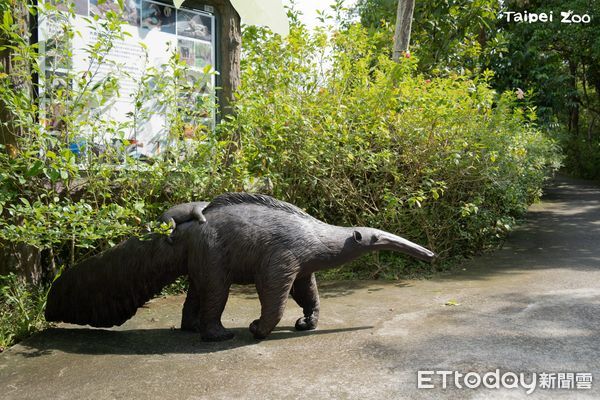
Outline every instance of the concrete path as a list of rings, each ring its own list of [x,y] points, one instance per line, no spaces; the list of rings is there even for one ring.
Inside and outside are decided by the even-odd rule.
[[[440,399],[549,398],[600,399],[600,187],[561,178],[552,184],[543,203],[532,207],[526,224],[511,236],[502,250],[467,262],[459,271],[429,280],[414,280],[397,283],[369,282],[340,282],[321,285],[322,309],[319,331],[301,334],[291,329],[301,310],[290,301],[283,321],[267,341],[255,342],[245,327],[259,314],[259,303],[252,288],[237,288],[228,303],[223,322],[237,333],[234,340],[223,343],[202,343],[197,335],[177,330],[183,296],[154,300],[121,328],[112,330],[94,330],[65,325],[43,332],[0,355],[0,399],[284,399]],[[525,388],[469,389],[459,378],[460,389],[453,383],[457,375],[448,376],[447,389],[442,388],[442,375],[426,375],[434,389],[417,389],[417,370],[475,372],[481,377],[490,372],[511,383],[509,372],[524,373],[527,384],[537,372],[537,389],[528,397]],[[560,383],[584,386],[590,372],[594,376],[590,389],[542,389],[543,373],[574,373],[560,377]],[[486,382],[493,385],[497,377],[489,375]],[[475,384],[477,377],[472,374],[469,381]]]

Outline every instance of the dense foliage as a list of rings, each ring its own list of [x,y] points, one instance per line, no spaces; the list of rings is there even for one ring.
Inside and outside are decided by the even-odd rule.
[[[492,59],[505,50],[506,43],[504,31],[496,29],[501,3],[496,0],[429,0],[431,1],[415,1],[414,17],[411,32],[411,51],[419,56],[418,69],[424,73],[442,75],[452,71],[462,73],[472,73],[476,75],[489,67]],[[396,18],[397,0],[358,0],[354,10],[361,22],[377,39],[377,45],[383,52],[391,49]]]
[[[139,82],[133,97],[136,107],[129,121],[114,121],[101,111],[117,96],[125,68],[116,64],[114,73],[104,77],[97,74],[99,64],[104,62],[116,39],[126,38],[119,15],[108,11],[106,20],[90,19],[89,23],[97,33],[97,42],[86,48],[90,66],[85,74],[70,72],[65,76],[53,72],[41,73],[38,57],[38,48],[23,31],[23,19],[28,14],[61,18],[63,35],[70,37],[76,34],[68,22],[69,12],[60,11],[50,3],[36,7],[16,1],[11,4],[2,1],[0,24],[0,55],[10,53],[10,58],[0,71],[0,110],[3,116],[0,156],[0,272],[11,268],[19,273],[20,279],[9,275],[2,282],[0,345],[5,346],[41,326],[46,287],[59,270],[67,268],[129,236],[152,230],[166,232],[170,227],[155,223],[156,217],[170,205],[196,198],[208,198],[225,190],[241,190],[241,187],[229,186],[229,171],[220,171],[229,143],[216,140],[213,133],[202,127],[190,133],[185,121],[206,112],[207,104],[197,104],[191,108],[180,108],[181,98],[194,98],[197,88],[191,87],[185,77],[187,66],[174,54],[170,61],[159,68],[149,68]],[[129,134],[133,125],[143,124],[158,101],[170,120],[169,145],[159,158],[147,162],[131,157]],[[69,48],[57,50],[52,56],[57,59],[70,57]],[[34,280],[38,286],[22,283],[23,276]],[[73,85],[53,85],[58,78]],[[23,7],[23,14],[12,13],[18,6]],[[108,132],[110,139],[102,141]]]
[[[490,83],[499,92],[519,89],[527,93],[532,105],[536,107],[540,126],[558,140],[566,155],[565,168],[567,173],[590,178],[600,178],[600,2],[587,0],[552,0],[548,1],[528,0],[499,1],[495,0],[437,0],[422,2],[416,2],[410,47],[420,58],[418,70],[429,75],[443,75],[452,71],[477,74],[488,69],[495,73]],[[383,51],[389,51],[391,47],[397,0],[358,0],[355,10],[364,26],[368,27]],[[553,20],[546,22],[515,22],[514,13],[510,22],[504,12],[524,13],[553,15]],[[569,17],[563,22],[562,12],[571,13]],[[586,15],[590,20],[582,24],[581,18]]]
[[[359,24],[329,38],[325,31],[311,36],[299,25],[286,40],[266,34],[263,30],[247,29],[245,39],[244,78],[237,105],[238,117],[229,124],[241,132],[242,146],[238,155],[253,176],[266,176],[273,181],[275,195],[299,204],[327,222],[349,225],[369,225],[401,233],[428,246],[445,258],[479,251],[507,231],[512,223],[539,194],[546,167],[556,161],[556,148],[535,126],[535,112],[511,93],[497,95],[489,86],[489,76],[483,75],[473,80],[456,74],[443,78],[428,79],[414,71],[417,60],[410,58],[397,64],[378,52],[376,42]]]
[[[45,112],[32,97],[37,84],[28,72],[0,80],[0,104],[10,112],[14,141],[3,144],[0,153],[0,242],[6,252],[23,245],[38,252],[49,280],[60,268],[68,267],[125,237],[151,229],[163,231],[169,227],[151,223],[168,205],[189,200],[209,199],[222,191],[261,190],[296,204],[329,223],[344,225],[369,225],[397,233],[425,245],[440,254],[440,263],[479,252],[503,236],[531,202],[539,196],[545,172],[558,164],[557,148],[536,126],[536,113],[525,100],[517,99],[513,92],[499,94],[490,88],[490,74],[460,74],[449,70],[443,77],[429,78],[418,72],[418,54],[394,64],[380,47],[379,37],[357,24],[308,32],[291,13],[292,31],[285,39],[266,30],[248,26],[244,32],[243,83],[237,94],[236,114],[225,119],[214,132],[202,128],[183,141],[184,121],[202,111],[202,105],[184,108],[179,101],[184,90],[195,90],[183,84],[186,66],[175,56],[159,70],[149,68],[134,96],[137,107],[131,121],[111,121],[89,104],[105,104],[117,93],[120,83],[118,73],[101,79],[90,74],[72,77],[77,84],[49,93],[54,109],[75,111],[60,113],[58,123],[44,124]],[[148,162],[132,158],[127,154],[129,128],[149,114],[145,101],[155,98],[163,102],[171,123],[169,148],[159,157]],[[1,31],[5,48],[18,51],[22,66],[37,68],[36,47],[19,35],[9,11],[5,11]],[[401,257],[362,259],[359,276],[399,277],[417,263]],[[99,32],[97,45],[88,48],[90,63],[101,63],[116,37],[123,35],[116,13],[104,21],[90,20]],[[13,301],[6,307],[33,310],[27,317],[16,316],[21,332],[36,328],[44,295],[27,296],[28,306]],[[102,151],[73,152],[72,143],[84,137],[100,137],[108,131],[119,140],[107,144]],[[12,278],[3,286],[5,296],[25,300],[26,287]],[[20,335],[0,331],[4,344]],[[73,34],[65,24],[65,34]]]
[[[600,178],[600,2],[584,0],[553,0],[549,1],[529,1],[525,4],[519,1],[506,1],[505,8],[516,12],[547,13],[553,12],[554,21],[550,23],[524,24],[509,23],[504,17],[498,27],[507,37],[507,50],[503,57],[497,57],[492,67],[496,73],[495,86],[501,89],[520,88],[532,92],[542,125],[560,133],[559,137],[566,156],[565,163],[566,170],[573,174],[589,178]],[[578,16],[587,14],[590,18],[590,23],[562,23],[561,12],[570,12]]]

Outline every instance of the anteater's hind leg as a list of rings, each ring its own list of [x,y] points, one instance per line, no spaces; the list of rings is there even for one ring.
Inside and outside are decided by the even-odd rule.
[[[285,307],[298,267],[297,262],[291,257],[284,257],[280,256],[271,258],[267,265],[264,267],[256,281],[256,286],[261,306],[261,314],[260,318],[252,322],[249,328],[256,339],[264,339],[274,328],[282,318]]]
[[[201,318],[200,314],[201,312],[201,293],[192,279],[190,279],[189,286],[182,312],[181,330],[200,332],[201,328],[200,324]]]
[[[300,331],[307,330],[312,330],[316,329],[318,323],[320,306],[319,297],[315,276],[313,273],[309,276],[297,278],[294,282],[290,293],[295,301],[303,310],[304,316],[300,318],[296,321],[295,328]]]

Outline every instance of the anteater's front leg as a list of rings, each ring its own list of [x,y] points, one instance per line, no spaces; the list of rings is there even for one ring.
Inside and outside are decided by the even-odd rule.
[[[283,315],[286,303],[294,278],[290,277],[284,281],[272,282],[257,284],[257,290],[261,306],[261,314],[260,318],[252,322],[249,328],[256,339],[265,339],[279,322]]]
[[[205,299],[203,305],[201,319],[202,328],[201,333],[201,337],[203,341],[218,341],[227,340],[233,338],[234,334],[223,326],[221,322],[221,317],[227,301],[229,293],[229,283],[224,279],[220,277],[209,281],[204,287]]]
[[[287,300],[298,269],[297,263],[292,257],[282,256],[271,258],[268,264],[263,267],[256,278],[256,286],[261,306],[261,315],[259,319],[252,322],[249,328],[256,339],[265,339],[282,318]]]
[[[203,341],[218,341],[227,340],[233,338],[234,333],[224,328],[221,322],[221,317],[228,298],[230,284],[223,269],[218,267],[221,259],[213,257],[206,260],[206,268],[201,267],[190,269],[190,285],[183,310],[182,323],[182,330],[192,330],[200,333]]]
[[[318,291],[314,273],[309,276],[295,279],[290,293],[295,301],[303,310],[304,316],[297,320],[295,326],[297,330],[311,330],[316,329],[318,323],[320,304]]]

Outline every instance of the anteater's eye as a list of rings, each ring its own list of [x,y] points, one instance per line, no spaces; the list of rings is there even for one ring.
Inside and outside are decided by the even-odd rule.
[[[362,240],[362,236],[360,232],[356,231],[354,231],[353,234],[354,239],[358,242],[360,242]]]
[[[379,239],[379,237],[375,235],[373,235],[372,238],[372,243],[374,243],[378,241]]]

